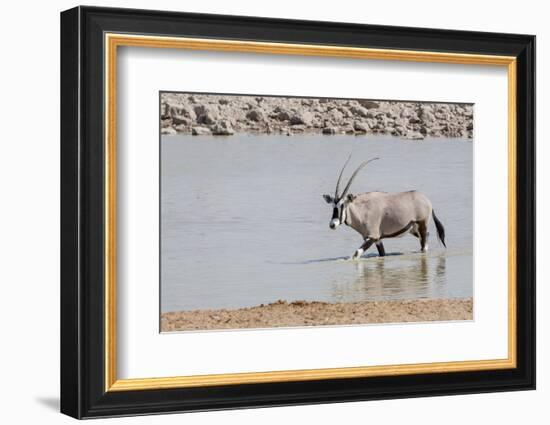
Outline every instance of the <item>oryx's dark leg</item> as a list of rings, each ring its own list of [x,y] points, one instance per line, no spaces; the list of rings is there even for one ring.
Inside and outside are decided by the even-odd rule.
[[[422,252],[427,252],[428,248],[427,239],[428,234],[427,229],[427,225],[425,221],[422,221],[418,222],[418,231],[420,235],[420,239],[421,249]]]
[[[376,242],[376,246],[380,257],[386,256],[385,255],[385,250],[383,244],[381,240],[380,240]]]
[[[420,239],[420,238],[421,237],[418,229],[418,225],[416,222],[411,229],[410,232],[412,235]]]
[[[363,244],[355,251],[352,258],[355,259],[360,258],[363,253],[372,245],[375,241],[369,238],[367,238]]]

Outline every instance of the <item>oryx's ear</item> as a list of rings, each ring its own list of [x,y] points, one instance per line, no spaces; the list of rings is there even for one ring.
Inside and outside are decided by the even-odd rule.
[[[325,195],[322,195],[326,202],[330,204],[333,203],[334,199],[332,198],[333,197],[327,194],[323,194]]]
[[[352,194],[348,194],[347,196],[347,200],[350,202],[353,202],[356,198],[356,196]]]

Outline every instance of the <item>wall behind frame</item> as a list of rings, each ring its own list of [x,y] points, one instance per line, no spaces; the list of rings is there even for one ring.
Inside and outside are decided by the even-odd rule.
[[[0,328],[5,339],[0,356],[0,371],[4,381],[0,391],[5,401],[0,415],[7,424],[39,420],[44,424],[74,423],[73,419],[58,414],[59,370],[59,82],[59,12],[79,4],[73,1],[55,0],[41,3],[12,2],[5,7],[0,31],[3,41],[3,65],[0,83],[2,122],[2,151],[0,157],[0,178],[4,208],[0,209],[1,237],[0,251],[2,292],[0,314]],[[544,403],[550,396],[550,365],[544,360],[550,358],[549,310],[542,307],[550,302],[550,288],[543,283],[550,281],[550,269],[547,262],[538,261],[538,391],[520,392],[283,408],[115,419],[108,423],[143,424],[147,423],[164,424],[213,424],[302,423],[313,421],[318,424],[368,420],[373,423],[446,424],[466,424],[482,421],[511,425],[531,419],[533,423],[542,423],[548,415]],[[99,6],[146,8],[301,19],[356,22],[361,23],[537,34],[538,76],[550,75],[550,33],[543,3],[530,0],[520,2],[482,2],[470,0],[445,4],[435,1],[394,0],[391,4],[341,0],[337,2],[299,2],[292,0],[261,2],[250,0],[183,2],[165,0],[99,1],[90,2]],[[550,236],[550,223],[541,219],[538,224],[538,259],[549,258],[550,248],[541,241]],[[550,201],[538,190],[538,217],[550,216]],[[542,142],[536,151],[541,165],[550,160],[550,147]],[[550,167],[538,166],[539,189],[550,179]],[[539,96],[550,93],[548,78],[542,77],[537,80]],[[550,116],[550,105],[538,101],[538,117]],[[537,140],[550,140],[550,130],[542,124]]]

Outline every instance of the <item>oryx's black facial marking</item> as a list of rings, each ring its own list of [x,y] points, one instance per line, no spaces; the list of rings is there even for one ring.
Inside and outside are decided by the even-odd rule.
[[[335,203],[333,207],[333,212],[329,225],[330,229],[334,229],[343,223],[343,219],[344,211],[345,206],[343,204],[339,203]]]
[[[336,204],[333,209],[333,212],[331,220],[329,224],[330,229],[334,229],[341,224],[341,210]]]
[[[343,203],[339,202],[334,204],[332,217],[329,226],[331,229],[335,229],[337,227],[342,224],[348,224],[344,222],[346,221],[345,212],[346,205]]]

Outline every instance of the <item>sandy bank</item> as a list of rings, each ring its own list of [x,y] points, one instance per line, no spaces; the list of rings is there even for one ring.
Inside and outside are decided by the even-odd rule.
[[[161,317],[161,328],[162,332],[194,330],[250,328],[283,327],[380,323],[394,323],[428,321],[473,320],[473,300],[469,299],[436,299],[381,301],[371,301],[348,303],[332,303],[299,301],[293,302],[279,301],[274,303],[239,309],[199,310],[163,313]]]

